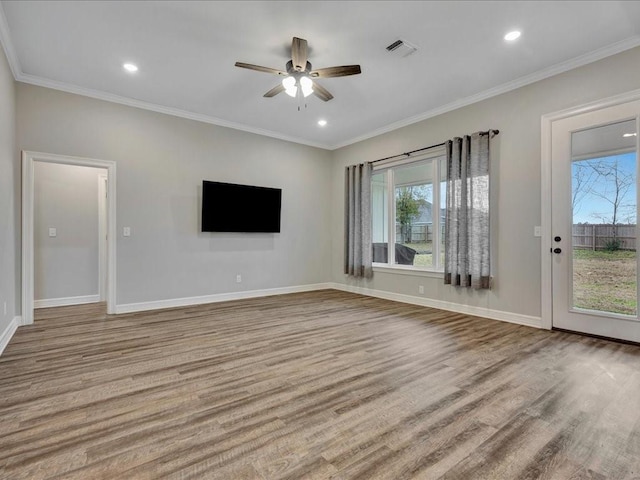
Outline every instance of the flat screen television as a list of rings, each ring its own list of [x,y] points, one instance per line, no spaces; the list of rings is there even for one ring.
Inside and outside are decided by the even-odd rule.
[[[204,180],[203,184],[202,197],[202,232],[238,232],[261,233],[280,233],[281,205],[282,189],[208,181]]]

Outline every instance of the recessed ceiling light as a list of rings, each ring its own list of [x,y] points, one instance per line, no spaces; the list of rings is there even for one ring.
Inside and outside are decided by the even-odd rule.
[[[134,64],[130,63],[126,63],[122,65],[124,69],[131,73],[138,71],[138,67]]]
[[[327,125],[327,121],[323,119],[322,119],[317,122],[319,126],[323,126],[322,127]]]
[[[521,36],[521,32],[516,30],[509,32],[504,36],[505,41],[506,40],[509,41],[513,41],[517,39]]]
[[[623,137],[633,137],[637,136],[637,133],[627,133],[623,134]]]

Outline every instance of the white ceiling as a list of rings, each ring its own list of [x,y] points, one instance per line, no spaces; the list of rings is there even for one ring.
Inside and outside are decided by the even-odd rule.
[[[0,1],[0,37],[17,80],[156,110],[316,146],[332,149],[486,98],[621,51],[640,45],[640,1],[631,1],[329,1],[232,1],[200,2],[178,1],[46,1]],[[292,36],[307,38],[310,48],[309,59],[315,68],[360,63],[362,75],[319,80],[336,98],[326,103],[314,96],[308,97],[307,108],[298,113],[296,100],[283,93],[270,99],[261,96],[280,81],[276,76],[233,67],[236,60],[282,69],[289,58]],[[400,38],[420,47],[416,53],[404,58],[388,53],[385,47]],[[515,43],[504,42],[503,35],[514,28],[524,32]],[[121,65],[130,61],[140,66],[137,74],[126,74]],[[321,117],[329,122],[323,129],[316,123]]]

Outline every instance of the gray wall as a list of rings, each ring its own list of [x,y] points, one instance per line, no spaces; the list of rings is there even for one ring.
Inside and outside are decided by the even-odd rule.
[[[332,269],[334,282],[402,294],[418,296],[418,285],[425,285],[425,297],[460,304],[539,317],[541,313],[541,264],[540,239],[533,236],[534,225],[540,225],[541,159],[540,161],[541,115],[640,88],[640,47],[507,93],[335,151],[332,193]],[[343,244],[343,174],[346,165],[372,160],[438,143],[454,137],[489,128],[499,129],[501,133],[492,143],[493,152],[491,169],[492,195],[491,201],[493,256],[495,288],[488,292],[476,292],[444,286],[441,279],[377,272],[371,281],[351,280],[342,274]]]
[[[18,218],[19,206],[18,202],[20,171],[15,144],[15,117],[16,101],[15,84],[3,50],[0,47],[0,336],[9,324],[17,314],[19,301],[19,253]],[[3,313],[5,301],[7,306],[7,314]]]
[[[29,85],[17,83],[17,144],[20,149],[117,161],[117,304],[124,304],[327,282],[330,278],[330,206],[327,200],[331,187],[331,152],[247,133]],[[219,234],[199,232],[201,183],[203,179],[283,188],[282,234]],[[131,237],[122,237],[123,226],[131,227]],[[236,274],[242,274],[243,283],[236,284]]]
[[[34,294],[35,300],[64,298],[93,295],[99,295],[99,221],[98,178],[99,174],[107,174],[105,169],[39,162],[35,162],[34,169]],[[53,226],[57,231],[56,237],[49,237],[49,230]]]
[[[640,88],[640,47],[511,92],[332,152],[330,152],[28,85],[17,85],[17,148],[111,160],[118,162],[118,304],[323,282],[331,279],[340,283],[417,296],[418,285],[425,285],[425,296],[454,303],[534,316],[540,316],[540,239],[533,236],[533,227],[540,224],[540,118],[543,114]],[[491,292],[471,292],[443,286],[441,279],[379,272],[368,282],[349,280],[342,275],[343,237],[343,166],[430,145],[459,135],[496,127],[502,131],[493,143],[492,186],[493,257],[495,284]],[[283,188],[283,233],[272,235],[199,234],[199,198],[202,179],[254,184]],[[121,237],[123,225],[132,227],[131,238]],[[10,296],[15,283],[9,274],[7,282]],[[235,284],[235,274],[243,274],[244,283]],[[10,220],[11,210],[3,206],[2,214]],[[2,153],[5,164],[11,166],[9,153]],[[5,123],[3,133],[10,135],[11,125]],[[5,88],[11,97],[10,77]],[[14,182],[19,178],[13,164]],[[13,260],[6,259],[10,272]]]

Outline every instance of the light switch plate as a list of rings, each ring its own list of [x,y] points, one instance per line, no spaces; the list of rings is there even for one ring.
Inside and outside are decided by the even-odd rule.
[[[542,233],[541,226],[535,226],[534,229],[534,236],[537,237],[541,237],[542,235]]]
[[[57,236],[57,232],[56,228],[49,228],[49,237],[55,237]]]

